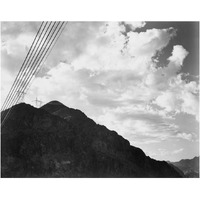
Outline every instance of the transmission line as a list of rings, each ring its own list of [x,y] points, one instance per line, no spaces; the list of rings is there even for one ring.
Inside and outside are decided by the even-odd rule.
[[[41,55],[39,50],[38,56],[40,54],[40,57],[33,62],[32,65],[33,66],[36,60],[36,63],[34,67],[30,68],[30,69],[27,76],[25,73],[26,76],[25,79],[21,85],[20,86],[21,89],[20,90],[22,89],[21,94],[25,91],[28,85],[33,78],[33,77],[37,71],[39,67],[44,61],[48,56],[50,52],[55,44],[60,35],[63,30],[62,28],[65,23],[66,26],[65,22],[62,22],[61,26],[58,28],[60,22],[59,22],[54,30],[52,34],[51,33],[51,31],[49,32],[47,37],[44,42],[40,50],[42,49],[43,49],[44,44],[46,45],[45,46],[43,52],[42,51]],[[2,125],[3,127],[3,125],[8,117],[9,117],[10,113],[11,113],[12,107],[11,107],[6,114],[5,118],[3,120]],[[17,98],[13,100],[13,103],[16,104],[21,97],[22,96],[18,96]],[[57,28],[59,29],[58,30],[56,34],[54,34]],[[49,36],[50,35],[51,35],[50,38],[48,41],[47,40],[47,39]],[[53,29],[54,25],[51,29],[52,31]],[[45,44],[46,40],[47,42],[47,44]],[[57,33],[61,32],[60,33],[60,34]],[[42,58],[42,59],[39,58],[43,57]],[[57,36],[57,40],[56,38]],[[49,43],[50,41],[50,45]],[[47,47],[47,51],[46,49]],[[54,24],[55,26],[55,23]]]
[[[27,81],[31,75],[30,72],[32,72],[35,67],[35,66],[31,69],[32,66],[34,65],[35,61],[34,59],[34,64],[33,62],[31,67],[29,67],[30,69],[28,74],[26,74],[26,76],[24,80],[22,79],[20,83],[20,87],[19,85],[20,89],[19,90],[23,89],[24,86]],[[47,47],[48,43],[47,44],[47,45],[46,45],[45,42],[46,42],[48,38],[48,36],[47,36],[44,42],[42,41],[39,43],[42,44],[43,42],[43,44],[41,48],[40,49],[40,50],[37,55],[37,56],[39,55],[42,48],[43,48],[43,46],[45,51],[46,47]],[[18,100],[20,97],[19,95],[18,98],[16,96],[16,95],[15,93],[13,97],[12,96],[12,100],[13,102],[11,103],[15,104]],[[36,57],[36,61],[38,61],[40,59],[41,55],[40,56],[38,60]],[[37,51],[40,46],[40,45],[39,45],[36,51],[37,53]],[[45,48],[44,45],[45,43],[46,46]],[[48,35],[50,34],[50,33],[49,31]],[[48,28],[49,30],[50,25]],[[34,54],[33,59],[35,56]],[[44,38],[43,36],[42,40]],[[7,115],[9,113],[8,111]],[[51,31],[53,28],[52,26],[52,28]],[[32,62],[33,58],[31,61]],[[22,93],[24,92],[23,90]],[[16,98],[18,99],[13,99]],[[47,30],[46,32],[48,32]],[[49,42],[51,40],[48,41]],[[54,24],[55,26],[55,23]],[[45,34],[44,35],[45,37]]]
[[[51,48],[50,51],[49,51],[40,65],[41,65],[41,69],[40,67],[39,70],[37,70],[36,74],[35,72],[35,77],[37,77],[38,73],[39,73],[43,66],[43,64],[46,60],[49,55],[57,42],[57,41],[59,38],[61,34],[65,28],[68,22],[64,22],[64,26],[63,24],[62,29],[60,32],[56,37],[57,37],[55,41],[54,39],[54,43],[53,43]],[[28,91],[32,84],[34,79],[33,78],[27,88],[27,92]]]
[[[35,38],[33,43],[32,44],[33,49],[29,49],[29,51],[21,68],[20,69],[20,73],[18,73],[18,75],[15,80],[16,84],[15,83],[15,87],[12,86],[13,89],[7,101],[4,105],[5,105],[2,110],[4,109],[4,110],[12,106],[13,104],[13,96],[17,95],[16,94],[16,91],[19,91],[19,86],[20,88],[21,81],[23,81],[23,77],[22,76],[26,74],[27,69],[30,69],[27,66],[27,62],[29,62],[29,61],[32,56],[32,55],[34,52],[39,40],[40,40],[42,34],[45,29],[46,26],[48,22],[47,22],[43,28],[42,32],[41,33],[37,38],[38,33]],[[4,112],[2,116],[2,119],[4,119],[6,112]],[[42,28],[43,22],[42,25],[41,25],[39,30]],[[35,39],[38,38],[37,42]],[[35,40],[36,42],[34,45]],[[29,57],[27,56],[30,55]],[[39,31],[37,32],[39,33]]]
[[[25,87],[22,92],[23,93],[31,79],[30,78],[28,82],[25,86]],[[52,44],[56,37],[56,35],[57,35],[59,31],[58,31],[51,43]],[[45,55],[51,46],[51,44],[48,49],[44,55],[42,59],[44,58]],[[19,101],[17,100],[21,97],[19,97],[14,101]],[[36,71],[36,69],[32,75],[33,76]],[[48,42],[52,39],[50,37],[50,40]],[[38,64],[38,68],[39,66],[40,64]],[[54,31],[55,33],[56,28]],[[41,63],[42,60],[39,62]],[[10,109],[9,111],[11,111]],[[58,25],[57,26],[58,28]],[[60,28],[61,28],[61,27],[60,26]],[[60,29],[59,28],[59,30],[60,30]],[[53,34],[52,35],[53,37]],[[46,45],[46,47],[47,47],[47,46]],[[40,57],[41,57],[41,56],[40,55]],[[38,58],[38,60],[39,60],[39,59]],[[31,76],[31,78],[32,78],[32,77]],[[9,113],[8,114],[9,116]]]
[[[30,53],[31,53],[33,47],[36,40],[37,39],[44,22],[43,21],[35,37],[33,42],[32,43],[27,55],[26,54],[25,60],[24,60],[19,72],[18,73],[16,78],[9,92],[9,93],[6,98],[1,109],[1,111],[2,111],[7,108],[7,104],[9,100],[10,102],[10,97],[12,96],[13,92],[15,89],[16,85],[18,85],[19,79],[17,78],[20,78],[25,67],[26,67],[26,63],[29,58],[28,58]],[[33,50],[34,52],[34,49]]]
[[[48,35],[47,36],[46,38],[46,34],[48,34],[51,32],[48,33],[49,29],[51,25],[51,23],[50,23],[41,40],[39,45],[36,44],[36,50],[34,54],[34,55],[32,53],[30,58],[30,59],[27,60],[31,62],[27,63],[26,64],[25,69],[22,73],[19,79],[18,80],[19,88],[16,90],[20,90],[21,86],[24,84],[24,80],[26,83],[26,78],[31,75],[31,68],[34,68],[34,64],[32,64],[36,61],[33,59],[37,59],[37,58],[40,53],[40,52],[44,45],[48,37]],[[16,96],[16,94],[14,90],[13,93],[12,97],[11,97],[7,107],[6,108],[10,107],[14,104],[12,104]],[[43,43],[42,47],[40,49],[40,45]],[[42,36],[42,35],[43,34],[39,35]],[[34,56],[32,58],[32,55]],[[40,39],[37,41],[38,42]],[[51,28],[50,32],[51,30],[52,30]],[[43,40],[44,38],[44,42]],[[39,49],[39,53],[38,51]],[[44,32],[44,29],[43,30]]]
[[[47,33],[50,26],[47,28],[46,32],[43,36],[41,40],[41,36],[42,36],[44,30],[45,30],[45,28],[47,24],[48,23],[46,23],[44,28],[43,28],[42,32],[39,36],[39,38],[37,42],[34,47],[33,51],[31,53],[30,57],[28,59],[28,61],[27,61],[25,66],[24,69],[20,75],[18,79],[18,80],[17,84],[18,83],[16,87],[19,87],[15,90],[19,90],[20,85],[23,83],[23,80],[26,75],[27,77],[30,70],[32,68],[28,66],[31,64],[31,63],[33,59],[37,53],[38,49],[39,49],[40,45],[43,41],[42,41],[46,33]],[[6,108],[10,107],[12,104],[13,98],[13,94],[15,97],[16,92],[15,94],[16,91],[13,90],[13,93],[11,97],[10,95],[10,101],[9,101],[7,106]],[[40,41],[40,43],[38,46],[38,42]],[[36,48],[37,48],[35,53],[34,50],[35,52],[35,47]],[[30,60],[31,58],[31,62]]]

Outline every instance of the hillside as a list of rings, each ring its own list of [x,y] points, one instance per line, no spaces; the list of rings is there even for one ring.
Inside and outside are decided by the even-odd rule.
[[[104,126],[97,124],[82,112],[68,107],[57,101],[52,101],[38,109],[24,103],[19,104],[13,107],[13,111],[9,119],[2,128],[1,141],[1,176],[4,177],[181,177],[183,176],[165,161],[157,161],[145,155],[141,149],[130,145],[129,141],[125,139],[117,133],[108,129]]]
[[[199,157],[195,157],[192,159],[183,159],[177,162],[172,162],[170,163],[174,165],[174,166],[178,168],[183,172],[185,177],[194,178],[198,178],[199,176]]]

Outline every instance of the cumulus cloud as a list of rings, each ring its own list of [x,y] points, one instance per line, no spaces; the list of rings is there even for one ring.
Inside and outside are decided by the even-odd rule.
[[[81,55],[71,63],[76,69],[86,68],[94,71],[97,70],[131,70],[137,75],[142,76],[147,71],[151,64],[152,56],[156,54],[156,52],[161,50],[169,43],[170,39],[174,36],[174,32],[170,30],[173,28],[165,29],[151,29],[144,32],[139,33],[135,32],[128,32],[126,37],[122,32],[121,27],[124,26],[119,23],[115,22],[110,22],[108,25],[105,33],[100,31],[97,35],[95,40],[94,40],[86,46],[83,54]]]
[[[75,22],[69,24],[52,52],[51,56],[45,64],[46,70],[42,75],[36,77],[26,98],[27,102],[32,104],[36,96],[45,103],[54,99],[61,101],[66,105],[81,110],[98,123],[106,125],[110,129],[115,130],[120,134],[127,138],[133,144],[139,146],[143,144],[157,144],[163,141],[180,139],[190,141],[194,138],[192,134],[179,129],[181,128],[173,122],[177,114],[186,113],[196,117],[198,120],[198,105],[199,83],[192,81],[190,82],[183,79],[181,71],[184,60],[188,54],[187,50],[181,45],[175,45],[165,67],[160,67],[158,63],[153,57],[157,54],[163,52],[165,47],[169,44],[171,39],[176,36],[176,30],[173,28],[157,29],[148,29],[143,32],[137,32],[134,30],[145,26],[145,22],[93,22],[87,23]],[[18,44],[19,36],[2,52],[12,53],[13,44]]]
[[[178,132],[177,137],[180,138],[187,140],[192,140],[193,135],[189,133],[179,133]]]
[[[199,102],[198,95],[194,95],[193,93],[188,92],[184,92],[182,97],[183,101],[183,102],[182,106],[181,111],[192,115],[195,115],[197,121],[198,119],[199,121]]]
[[[1,38],[2,42],[1,51],[1,67],[10,74],[14,78],[19,70],[21,66],[31,44],[39,27],[40,23],[36,22],[29,23],[27,22],[3,22],[1,28],[2,26]]]
[[[149,72],[144,79],[144,84],[148,87],[158,91],[157,95],[155,98],[154,103],[164,109],[168,112],[173,112],[177,113],[184,112],[195,116],[198,121],[198,96],[199,92],[198,85],[195,81],[187,82],[182,79],[182,74],[179,74],[182,65],[184,60],[188,54],[188,53],[181,45],[177,45],[173,47],[172,55],[168,59],[170,62],[166,67],[162,68],[151,68]]]
[[[165,108],[165,109],[167,112],[176,111],[176,112],[180,110],[181,109],[177,107],[180,106],[181,101],[177,98],[177,95],[169,91],[165,91],[167,92],[163,92],[160,96],[158,96],[154,102],[161,107]]]
[[[160,95],[155,99],[154,103],[165,109],[168,113],[169,112],[173,111],[177,113],[184,112],[195,116],[197,121],[198,120],[199,110],[199,106],[198,102],[199,100],[198,96],[199,92],[198,86],[196,82],[192,81],[188,83],[187,82],[182,80],[180,75],[173,79],[172,79],[167,91],[162,91]]]
[[[175,31],[173,28],[169,28],[167,29],[151,29],[147,30],[144,32],[136,33],[138,32],[129,32],[128,35],[128,39],[127,50],[130,55],[135,57],[142,56],[150,58],[158,51],[162,50],[169,42],[172,37],[175,36]]]
[[[69,106],[83,110],[83,111],[97,122],[117,131],[134,142],[143,143],[157,142],[169,139],[174,137],[186,139],[185,135],[176,135],[181,131],[171,121],[176,113],[185,112],[189,114],[197,116],[198,112],[196,108],[197,106],[198,83],[194,82],[187,82],[183,80],[179,72],[188,53],[181,45],[173,46],[172,55],[168,58],[169,62],[167,66],[161,68],[152,58],[158,51],[162,51],[168,44],[171,38],[175,36],[176,32],[173,28],[163,29],[150,29],[140,33],[134,32],[134,28],[125,35],[125,26],[128,22],[121,23],[115,22],[109,23],[102,23],[94,26],[91,24],[86,26],[90,28],[91,32],[87,32],[84,28],[79,28],[87,33],[82,42],[80,39],[80,48],[71,46],[72,52],[76,52],[71,58],[70,62],[61,63],[47,72],[46,76],[37,78],[32,88],[32,94],[39,94],[43,101],[47,101],[56,98]],[[73,28],[78,38],[78,26],[82,26],[81,22]],[[137,23],[131,27],[143,27],[145,23]],[[81,51],[76,53],[77,48]]]
[[[124,22],[126,26],[127,24],[133,32],[136,28],[141,28],[145,26],[147,24],[145,22],[137,21],[134,22],[130,21],[126,21]]]
[[[176,66],[180,67],[183,63],[184,60],[188,54],[188,52],[183,48],[184,47],[180,45],[176,45],[173,47],[172,56],[169,57],[168,60],[176,65]],[[171,67],[169,64],[169,68]]]
[[[22,34],[21,34],[16,38],[13,39],[11,38],[5,42],[4,41],[2,49],[4,52],[5,50],[8,55],[12,55],[16,57],[16,56],[20,57],[23,56],[24,53],[27,52],[27,46],[28,48],[31,44],[33,40],[33,35],[31,34],[29,35],[24,33]]]

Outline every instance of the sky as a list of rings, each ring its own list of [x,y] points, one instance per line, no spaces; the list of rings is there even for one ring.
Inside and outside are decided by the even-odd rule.
[[[34,101],[37,97],[44,104],[52,100],[57,100],[70,107],[82,110],[85,114],[99,124],[103,124],[108,128],[116,131],[125,138],[129,140],[131,144],[140,148],[149,156],[158,160],[165,160],[176,161],[187,158],[192,158],[199,155],[199,26],[198,22],[137,22],[124,21],[120,22],[69,22],[61,35],[54,48],[45,62],[26,95],[24,101],[35,106]],[[18,72],[36,34],[41,22],[1,22],[1,103],[3,103]]]

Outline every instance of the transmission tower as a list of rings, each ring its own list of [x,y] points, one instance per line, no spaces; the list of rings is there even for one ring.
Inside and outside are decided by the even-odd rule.
[[[34,100],[36,108],[42,107],[41,106],[43,102],[41,100],[37,99],[37,96],[35,100]]]

